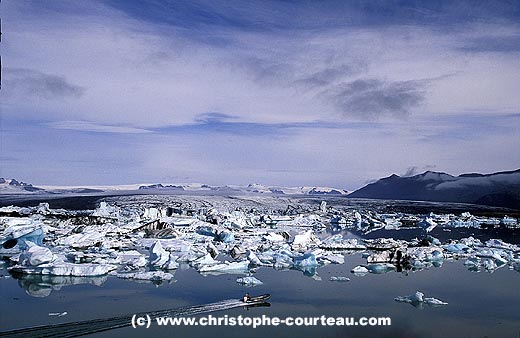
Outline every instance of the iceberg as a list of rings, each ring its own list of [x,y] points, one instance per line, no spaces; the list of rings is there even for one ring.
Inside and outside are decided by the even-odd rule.
[[[374,264],[368,264],[366,267],[370,273],[377,274],[381,274],[396,270],[396,268],[393,264],[387,263],[378,263]]]
[[[330,281],[345,282],[350,281],[350,278],[342,276],[331,276],[330,279]]]
[[[36,266],[27,266],[15,265],[9,269],[12,273],[29,274],[61,276],[100,276],[108,274],[109,272],[117,269],[117,265],[87,264],[89,263],[79,264],[63,262],[58,263],[54,262],[55,263],[47,263]]]
[[[252,276],[248,276],[246,277],[238,277],[236,280],[237,283],[246,286],[254,286],[263,284],[263,282]]]
[[[167,262],[168,262],[170,255],[170,253],[163,249],[161,242],[158,239],[150,248],[149,250],[150,254],[149,259],[150,265],[155,266],[161,267]]]
[[[218,264],[202,266],[198,269],[200,273],[211,274],[245,274],[249,272],[249,261],[245,260],[246,261],[232,262],[226,262]]]
[[[357,266],[351,270],[351,273],[355,274],[357,276],[363,276],[369,273],[370,272],[366,267],[362,266]]]
[[[438,299],[430,297],[424,297],[424,293],[418,291],[413,294],[414,295],[404,296],[399,296],[393,299],[396,300],[394,301],[408,303],[416,307],[421,308],[422,308],[422,304],[426,304],[432,306],[438,306],[447,305],[449,304]]]
[[[120,209],[114,206],[110,206],[107,202],[103,201],[104,202],[101,202],[99,207],[92,213],[92,216],[108,218],[119,218],[120,214]]]
[[[19,264],[25,266],[37,266],[42,264],[49,263],[53,262],[56,258],[56,257],[48,248],[39,246],[38,245],[30,244],[30,247],[20,255],[19,260]]]
[[[166,281],[170,281],[174,279],[174,275],[170,273],[161,271],[149,271],[147,272],[125,273],[120,273],[116,274],[117,277],[123,279],[130,279],[141,280],[154,281],[159,282],[164,280]]]
[[[0,254],[10,254],[19,252],[27,249],[31,243],[40,246],[42,245],[44,233],[43,230],[43,224],[39,222],[35,222],[31,219],[27,220],[22,220],[14,219],[8,222],[9,226],[0,237]]]
[[[307,253],[303,255],[298,257],[294,257],[294,266],[298,268],[317,267],[318,265],[318,261],[317,263],[316,256],[312,253]]]
[[[319,239],[315,236],[313,230],[309,230],[305,232],[306,233],[296,235],[290,247],[294,250],[303,250],[307,249],[308,246],[313,245],[317,245],[320,243]]]
[[[234,234],[230,231],[221,231],[218,236],[218,240],[219,240],[225,243],[230,243],[234,241],[235,239],[235,238]]]
[[[357,239],[343,239],[343,235],[339,234],[330,237],[322,241],[319,245],[320,248],[327,250],[364,250],[368,248],[365,245],[360,243]]]
[[[267,241],[274,242],[285,242],[286,240],[286,238],[280,234],[272,232],[268,233],[268,234],[263,236],[263,239]]]

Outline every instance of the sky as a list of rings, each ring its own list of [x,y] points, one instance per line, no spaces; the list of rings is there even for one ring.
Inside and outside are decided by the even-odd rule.
[[[141,0],[137,1],[43,1],[5,0],[0,3],[1,28],[2,84],[0,92],[0,177],[13,178],[38,185],[89,185],[198,182],[216,185],[245,185],[250,183],[290,186],[328,186],[354,190],[373,180],[393,174],[412,175],[431,169],[456,175],[469,172],[489,173],[520,168],[520,2],[516,1],[192,1]]]

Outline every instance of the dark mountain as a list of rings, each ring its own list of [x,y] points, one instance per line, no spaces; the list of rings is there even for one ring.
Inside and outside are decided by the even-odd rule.
[[[507,171],[488,174],[479,174],[475,173],[453,176],[445,173],[428,171],[421,174],[409,177],[401,177],[395,174],[379,180],[351,193],[348,197],[363,198],[409,200],[470,203],[520,209],[520,169],[512,171]]]

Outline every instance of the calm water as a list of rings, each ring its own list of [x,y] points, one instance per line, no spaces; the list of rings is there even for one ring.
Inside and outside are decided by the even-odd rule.
[[[248,291],[254,294],[271,293],[270,307],[244,309],[238,308],[212,314],[216,316],[294,316],[388,316],[392,318],[392,327],[264,327],[260,328],[232,327],[157,327],[153,325],[150,329],[122,328],[92,335],[98,337],[141,337],[147,335],[158,337],[206,337],[210,336],[279,337],[289,336],[312,337],[520,337],[520,315],[518,309],[520,305],[520,273],[506,268],[499,269],[493,273],[468,271],[460,261],[446,262],[441,267],[407,274],[392,272],[382,275],[367,275],[359,278],[348,272],[356,265],[365,263],[359,254],[347,257],[345,264],[324,266],[318,270],[321,281],[315,280],[298,271],[277,271],[270,268],[259,269],[255,275],[265,284],[251,289],[235,284],[236,275],[202,276],[193,270],[178,270],[175,275],[177,282],[157,286],[112,278],[91,280],[100,285],[69,285],[53,291],[46,297],[32,297],[26,293],[27,288],[34,293],[42,293],[41,287],[29,281],[19,281],[13,278],[0,278],[0,330],[100,318],[207,303],[239,297]],[[411,294],[418,290],[447,302],[447,306],[434,308],[426,306],[422,310],[405,303],[396,303],[393,297]],[[352,279],[348,282],[329,282],[330,276],[347,276]],[[53,317],[47,313],[68,311],[67,316]]]

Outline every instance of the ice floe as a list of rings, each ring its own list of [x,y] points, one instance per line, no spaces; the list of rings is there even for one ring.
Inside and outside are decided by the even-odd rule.
[[[431,297],[424,297],[424,293],[418,291],[413,294],[408,296],[399,296],[393,299],[396,300],[394,301],[408,303],[418,308],[423,308],[423,304],[426,304],[433,307],[440,306],[448,305],[449,304],[438,299]]]
[[[347,210],[336,208],[333,203],[295,204],[288,203],[276,209],[254,201],[214,197],[215,203],[208,203],[209,197],[186,198],[186,203],[170,203],[168,197],[154,196],[116,198],[117,203],[102,201],[95,210],[72,211],[50,208],[47,203],[34,207],[0,207],[0,254],[6,258],[9,271],[26,276],[61,276],[69,278],[87,278],[110,275],[135,280],[148,280],[156,282],[173,279],[172,271],[182,267],[192,268],[202,274],[238,274],[237,283],[248,285],[257,283],[250,274],[257,269],[298,270],[319,281],[318,270],[328,264],[345,264],[350,255],[357,255],[367,261],[350,269],[354,276],[415,271],[441,266],[445,261],[460,260],[469,270],[492,272],[505,266],[514,271],[520,270],[520,247],[498,239],[481,241],[472,237],[442,241],[429,235],[441,228],[446,230],[461,226],[475,227],[484,224],[499,228],[502,223],[500,218],[474,216],[468,213],[459,215],[430,213],[425,215],[406,214],[395,212],[385,214],[365,209]],[[388,238],[361,239],[359,235],[344,237],[349,231],[374,237],[379,229],[398,229],[416,227],[421,234],[419,238],[407,241]],[[345,281],[349,278],[339,276],[329,279],[333,281]],[[508,226],[515,223],[508,218]]]

